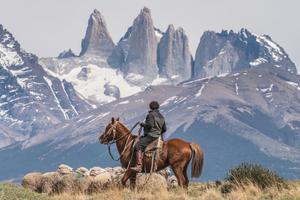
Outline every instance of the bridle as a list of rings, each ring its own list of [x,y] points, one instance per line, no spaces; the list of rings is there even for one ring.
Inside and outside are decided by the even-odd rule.
[[[116,125],[112,124],[110,128],[106,134],[110,134],[112,131],[113,137],[113,139],[109,142],[106,144],[109,145],[113,144],[122,139],[130,134],[130,131],[129,133],[124,135],[117,139],[115,139],[116,137],[117,128],[116,126],[117,124],[118,122],[115,123]]]
[[[123,155],[125,151],[127,148],[129,138],[132,132],[136,126],[140,124],[140,122],[137,122],[131,129],[128,133],[116,139],[115,140],[116,136],[117,128],[118,121],[114,123],[116,124],[111,124],[111,126],[109,130],[108,130],[106,134],[111,134],[111,131],[113,135],[113,139],[109,142],[107,143],[108,149],[109,154],[113,161],[119,161]],[[112,154],[111,151],[111,145],[126,137],[127,135],[126,142],[122,151],[120,154],[119,158],[115,159]]]

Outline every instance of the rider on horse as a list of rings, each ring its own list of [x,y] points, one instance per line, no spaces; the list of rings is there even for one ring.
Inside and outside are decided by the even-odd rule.
[[[140,137],[140,141],[136,144],[135,148],[136,154],[136,166],[131,168],[133,170],[137,172],[142,172],[143,155],[146,148],[149,144],[160,137],[167,130],[165,120],[161,113],[159,111],[159,106],[158,102],[154,101],[152,101],[149,105],[150,110],[147,116],[146,117],[145,123],[141,123],[140,126],[143,127],[144,131],[144,136]]]

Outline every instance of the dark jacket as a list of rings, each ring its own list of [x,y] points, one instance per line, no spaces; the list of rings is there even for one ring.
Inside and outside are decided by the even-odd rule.
[[[167,129],[164,117],[162,115],[159,111],[158,109],[154,110],[149,111],[148,115],[147,115],[145,123],[143,124],[144,130],[144,135],[146,136],[150,135],[149,136],[157,138],[167,131]]]

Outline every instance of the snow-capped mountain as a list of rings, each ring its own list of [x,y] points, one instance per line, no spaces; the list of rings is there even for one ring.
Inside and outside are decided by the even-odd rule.
[[[213,31],[207,31],[202,36],[196,52],[194,68],[194,77],[203,77],[214,76],[222,74],[229,73],[256,66],[263,63],[271,63],[285,68],[293,73],[297,73],[296,67],[282,47],[272,40],[270,36],[264,35],[260,36],[250,32],[246,29],[242,28],[238,33],[231,31],[222,31],[220,34]]]
[[[182,28],[175,29],[171,24],[165,34],[154,25],[149,8],[143,8],[125,34],[115,46],[110,36],[103,16],[96,10],[92,13],[89,19],[85,37],[82,41],[82,49],[79,56],[74,56],[71,50],[61,53],[58,58],[40,58],[39,63],[50,73],[60,79],[65,79],[73,84],[76,91],[81,95],[92,102],[96,105],[106,103],[118,99],[118,97],[124,97],[132,95],[144,89],[149,85],[168,84],[176,84],[184,80],[191,78],[192,62],[192,57],[189,50],[188,39]],[[108,85],[115,88],[112,93],[106,89]]]
[[[76,91],[83,97],[92,102],[94,107],[98,105],[124,97],[132,95],[142,90],[141,85],[134,85],[128,82],[121,71],[110,66],[107,62],[107,57],[111,55],[115,46],[108,31],[104,18],[99,11],[94,10],[89,19],[85,37],[82,41],[82,48],[79,56],[68,56],[72,55],[72,51],[64,52],[60,54],[58,58],[43,58],[39,59],[39,63],[51,74],[61,80],[65,80],[73,84]]]
[[[20,44],[14,39],[13,35],[0,25],[0,117],[0,123],[2,126],[9,127],[0,132],[1,136],[4,137],[8,135],[9,130],[21,135],[15,138],[15,142],[21,140],[62,121],[70,119],[86,111],[91,107],[78,96],[71,85],[65,81],[61,81],[45,72],[43,68],[38,64],[36,56],[26,52],[20,48]],[[11,143],[1,141],[1,147]],[[6,137],[10,141],[14,141]]]
[[[176,86],[169,85],[159,86],[150,86],[144,91],[132,96],[121,99],[116,102],[109,103],[69,121],[56,126],[46,132],[42,132],[14,147],[0,151],[0,158],[5,159],[8,154],[16,155],[5,163],[0,164],[1,169],[6,173],[0,175],[1,179],[8,179],[11,170],[22,174],[33,169],[48,170],[55,167],[59,163],[64,162],[74,166],[90,166],[97,165],[106,166],[119,164],[112,162],[106,151],[106,147],[98,143],[98,137],[104,129],[105,125],[110,122],[111,117],[119,117],[129,127],[145,118],[148,102],[154,98],[161,103],[161,111],[167,119],[168,133],[164,136],[169,138],[176,137],[199,143],[203,147],[205,154],[205,166],[203,178],[211,180],[223,177],[229,168],[241,162],[251,162],[260,163],[279,172],[283,176],[289,178],[299,178],[300,152],[300,76],[290,72],[283,68],[268,64],[264,64],[257,67],[248,69],[223,77],[216,77],[201,79],[185,82]],[[21,157],[26,154],[30,160],[24,161]],[[18,166],[22,163],[22,169],[13,166]]]
[[[85,98],[93,102],[95,106],[116,100],[120,97],[127,97],[145,89],[148,85],[155,85],[168,84],[175,85],[183,81],[199,77],[203,78],[226,74],[253,67],[263,63],[271,63],[285,68],[296,74],[296,68],[294,64],[283,49],[268,36],[264,35],[260,36],[250,32],[246,29],[242,29],[237,33],[230,31],[223,31],[220,33],[209,31],[205,32],[201,38],[194,60],[190,52],[188,38],[183,29],[179,28],[175,29],[174,25],[169,25],[167,31],[163,32],[155,26],[152,18],[150,9],[145,7],[141,11],[127,31],[115,46],[111,38],[103,16],[96,10],[91,14],[89,19],[85,37],[82,41],[82,48],[79,56],[75,56],[71,50],[61,53],[58,58],[43,58],[39,59],[39,63],[53,75],[60,79],[65,79],[73,84],[76,91]],[[114,90],[110,91],[113,86]]]

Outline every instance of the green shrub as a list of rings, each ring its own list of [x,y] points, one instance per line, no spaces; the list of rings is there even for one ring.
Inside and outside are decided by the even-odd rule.
[[[45,195],[36,193],[24,188],[17,186],[14,184],[0,184],[0,200],[48,200],[49,198]]]
[[[276,173],[257,164],[255,164],[243,163],[238,166],[234,168],[230,169],[226,177],[225,176],[225,181],[226,181],[236,186],[240,186],[245,185],[251,183],[257,186],[262,189],[273,187],[278,187],[276,188],[280,189],[288,187],[284,179],[276,174]]]

